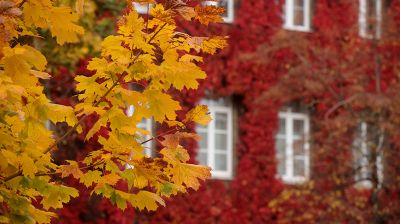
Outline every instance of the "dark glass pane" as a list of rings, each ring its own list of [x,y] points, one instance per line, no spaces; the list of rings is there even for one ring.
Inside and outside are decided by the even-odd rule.
[[[200,162],[198,163],[202,165],[206,165],[208,164],[207,161],[208,163],[207,158],[207,153],[203,152],[199,152],[197,156],[197,160]]]
[[[305,176],[305,163],[304,159],[294,159],[294,176]]]
[[[303,136],[304,132],[304,120],[294,120],[293,127],[294,135],[299,136]]]
[[[286,172],[286,169],[285,158],[282,158],[277,160],[278,164],[278,172],[279,176],[284,176]]]
[[[216,113],[215,116],[215,128],[219,130],[227,130],[227,114],[223,113]]]
[[[279,119],[279,121],[278,134],[280,134],[285,135],[286,131],[286,120],[284,119]]]
[[[200,135],[201,139],[199,142],[199,147],[203,149],[207,149],[208,147],[208,143],[207,145],[208,140],[208,136],[207,133],[203,132],[199,132],[198,134]]]
[[[215,170],[220,171],[226,171],[227,169],[227,155],[225,154],[216,154],[215,157]]]
[[[218,150],[226,150],[227,148],[227,135],[225,134],[215,134],[215,148]]]
[[[285,155],[285,145],[286,147],[285,140],[283,139],[276,139],[276,143],[277,155],[279,157],[284,157]]]
[[[305,155],[304,144],[304,139],[299,139],[301,140],[295,140],[293,143],[293,153],[295,156],[302,155],[302,156]]]

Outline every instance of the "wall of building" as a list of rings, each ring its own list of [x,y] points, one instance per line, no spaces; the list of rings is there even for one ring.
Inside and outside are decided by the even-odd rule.
[[[355,55],[350,48],[347,52],[339,53],[335,50],[344,50],[341,45],[346,38],[354,42],[354,49],[370,49],[371,45],[358,36],[358,2],[353,0],[318,0],[313,4],[312,32],[290,31],[282,29],[284,0],[247,0],[235,2],[235,15],[233,23],[210,25],[209,33],[229,36],[229,47],[216,55],[206,59],[204,68],[208,76],[197,92],[187,91],[176,96],[181,100],[184,109],[188,109],[203,98],[230,97],[235,105],[234,159],[233,176],[230,181],[214,179],[206,182],[199,191],[179,196],[168,201],[167,206],[153,213],[137,213],[130,209],[122,213],[114,210],[111,205],[99,199],[93,199],[83,207],[86,212],[79,212],[73,208],[82,202],[76,201],[59,213],[64,223],[81,223],[85,213],[97,218],[85,222],[108,223],[114,222],[123,223],[165,223],[291,223],[319,223],[323,220],[335,220],[341,223],[359,223],[371,221],[371,193],[368,189],[360,191],[350,186],[345,192],[336,193],[331,180],[316,181],[313,188],[306,193],[301,186],[285,184],[277,175],[275,136],[278,126],[278,113],[283,103],[300,102],[308,108],[313,119],[322,119],[335,102],[327,89],[310,90],[303,83],[287,80],[283,85],[279,78],[291,73],[308,73],[304,70],[297,70],[299,61],[291,45],[286,45],[283,39],[300,38],[306,46],[300,46],[303,51],[315,47],[333,52],[338,56]],[[388,223],[399,218],[399,205],[395,202],[398,198],[399,188],[395,188],[385,195],[385,203],[392,208],[386,211],[386,215],[382,222],[377,221],[374,223]],[[318,168],[318,156],[313,158],[314,162],[311,176],[328,175],[336,170],[338,162],[333,163],[332,157],[337,159],[338,151],[332,151],[331,157],[321,157],[327,169]],[[399,58],[400,48],[393,42],[387,42],[387,47],[382,46],[382,54],[386,57],[385,62],[395,61]],[[398,69],[388,64],[385,68],[385,77],[382,85],[390,85],[397,80]],[[345,212],[346,206],[331,207],[336,198],[344,201],[355,211]],[[340,137],[336,142],[349,145],[349,131],[336,135]],[[267,98],[264,94],[278,84],[286,88]],[[196,155],[197,143],[188,141],[193,162],[197,162]],[[388,3],[392,11],[400,14],[400,3],[396,0]],[[205,31],[194,25],[184,27],[195,35]],[[320,141],[315,139],[315,146],[321,145],[326,136],[320,136]],[[371,63],[367,57],[353,63]],[[86,150],[96,146],[95,141],[85,145]],[[344,153],[344,161],[352,156]],[[322,130],[323,126],[316,124],[315,128]],[[399,139],[397,135],[393,135],[394,143]],[[330,194],[312,194],[321,191]],[[333,62],[329,68],[336,68]],[[157,131],[162,132],[163,127],[159,127]],[[338,197],[332,197],[336,194],[343,194]],[[97,210],[90,212],[95,205]],[[396,171],[393,176],[398,177]]]

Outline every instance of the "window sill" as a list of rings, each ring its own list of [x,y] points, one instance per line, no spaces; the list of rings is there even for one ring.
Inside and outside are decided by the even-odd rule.
[[[299,26],[294,26],[284,25],[283,28],[287,30],[292,31],[304,32],[309,33],[307,32],[312,32],[311,28],[307,27]]]
[[[308,181],[310,180],[306,177],[284,177],[278,176],[275,178],[278,178],[282,180],[283,182],[284,183],[288,185],[299,185],[303,184]]]
[[[233,179],[233,175],[229,174],[215,173],[212,171],[211,172],[211,179],[214,180],[218,180],[231,181]]]

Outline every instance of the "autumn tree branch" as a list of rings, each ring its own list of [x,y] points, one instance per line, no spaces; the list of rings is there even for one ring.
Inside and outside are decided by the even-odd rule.
[[[61,141],[65,140],[68,136],[74,132],[75,132],[78,127],[87,117],[87,115],[83,115],[73,127],[67,131],[64,135],[59,138],[43,152],[43,155],[48,153],[54,149]],[[93,104],[94,107],[98,106],[101,102],[103,102],[111,91],[117,86],[118,86],[123,79],[125,73],[119,77],[119,78],[100,98],[97,102]],[[22,170],[19,170],[19,171],[11,175],[4,178],[3,181],[6,182],[14,178],[22,175]],[[168,23],[164,23],[152,36],[147,42],[149,45],[158,34],[167,24]],[[130,64],[131,65],[135,63],[141,54],[143,54],[143,50],[137,53],[137,54]],[[150,138],[147,142],[151,140]]]

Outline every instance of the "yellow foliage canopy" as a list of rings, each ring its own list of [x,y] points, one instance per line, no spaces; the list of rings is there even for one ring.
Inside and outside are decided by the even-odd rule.
[[[104,196],[123,210],[129,204],[139,209],[156,210],[159,205],[165,206],[163,197],[169,197],[180,192],[186,192],[188,188],[198,189],[201,181],[210,177],[210,168],[187,163],[190,155],[180,144],[180,139],[185,138],[199,139],[196,134],[176,131],[185,128],[186,123],[195,122],[205,126],[211,119],[206,106],[198,106],[189,112],[184,121],[176,120],[180,105],[167,91],[172,88],[179,90],[197,88],[199,79],[205,79],[206,75],[197,65],[203,61],[202,57],[192,54],[200,51],[211,54],[226,46],[225,37],[195,37],[176,31],[175,16],[181,16],[187,20],[197,20],[203,24],[222,21],[218,15],[224,11],[215,7],[203,6],[190,7],[183,2],[167,7],[152,0],[136,0],[140,3],[156,4],[151,10],[149,19],[145,21],[133,8],[119,20],[117,34],[108,36],[102,43],[101,57],[90,60],[88,68],[95,73],[91,76],[78,75],[75,77],[79,103],[73,107],[51,103],[44,94],[40,79],[52,78],[46,71],[47,60],[39,50],[27,44],[18,44],[19,37],[27,35],[37,38],[37,28],[48,29],[58,44],[77,42],[84,31],[78,23],[78,15],[83,13],[83,0],[78,0],[75,7],[78,14],[74,13],[69,7],[56,5],[51,0],[30,0],[26,1],[4,1],[7,7],[14,10],[3,22],[4,31],[0,32],[0,202],[9,208],[8,213],[0,213],[0,222],[15,223],[18,216],[18,222],[31,223],[49,223],[56,215],[48,210],[60,208],[73,197],[78,197],[78,191],[59,182],[55,183],[51,177],[56,174],[62,178],[72,176],[88,187],[93,187],[93,193]],[[85,137],[89,139],[97,134],[102,126],[109,130],[108,137],[99,137],[98,141],[102,148],[92,152],[82,161],[64,161],[63,166],[53,163],[50,152],[57,149],[57,145],[70,134],[81,129],[80,124],[89,114],[96,114],[100,117]],[[172,129],[164,136],[154,136],[151,140],[160,140],[164,137],[160,158],[151,158],[143,154],[144,149],[139,138],[142,130],[136,126],[143,118],[151,118],[160,123],[167,123]],[[64,122],[72,128],[61,137],[57,137],[44,125],[49,121],[55,123]],[[147,84],[140,90],[128,89],[124,83],[137,83],[142,81]],[[126,192],[114,188],[119,181],[127,181],[130,190]],[[130,117],[126,112],[126,108],[132,104],[135,109]],[[33,206],[32,201],[40,197],[40,209]],[[154,189],[153,193],[144,189]]]

